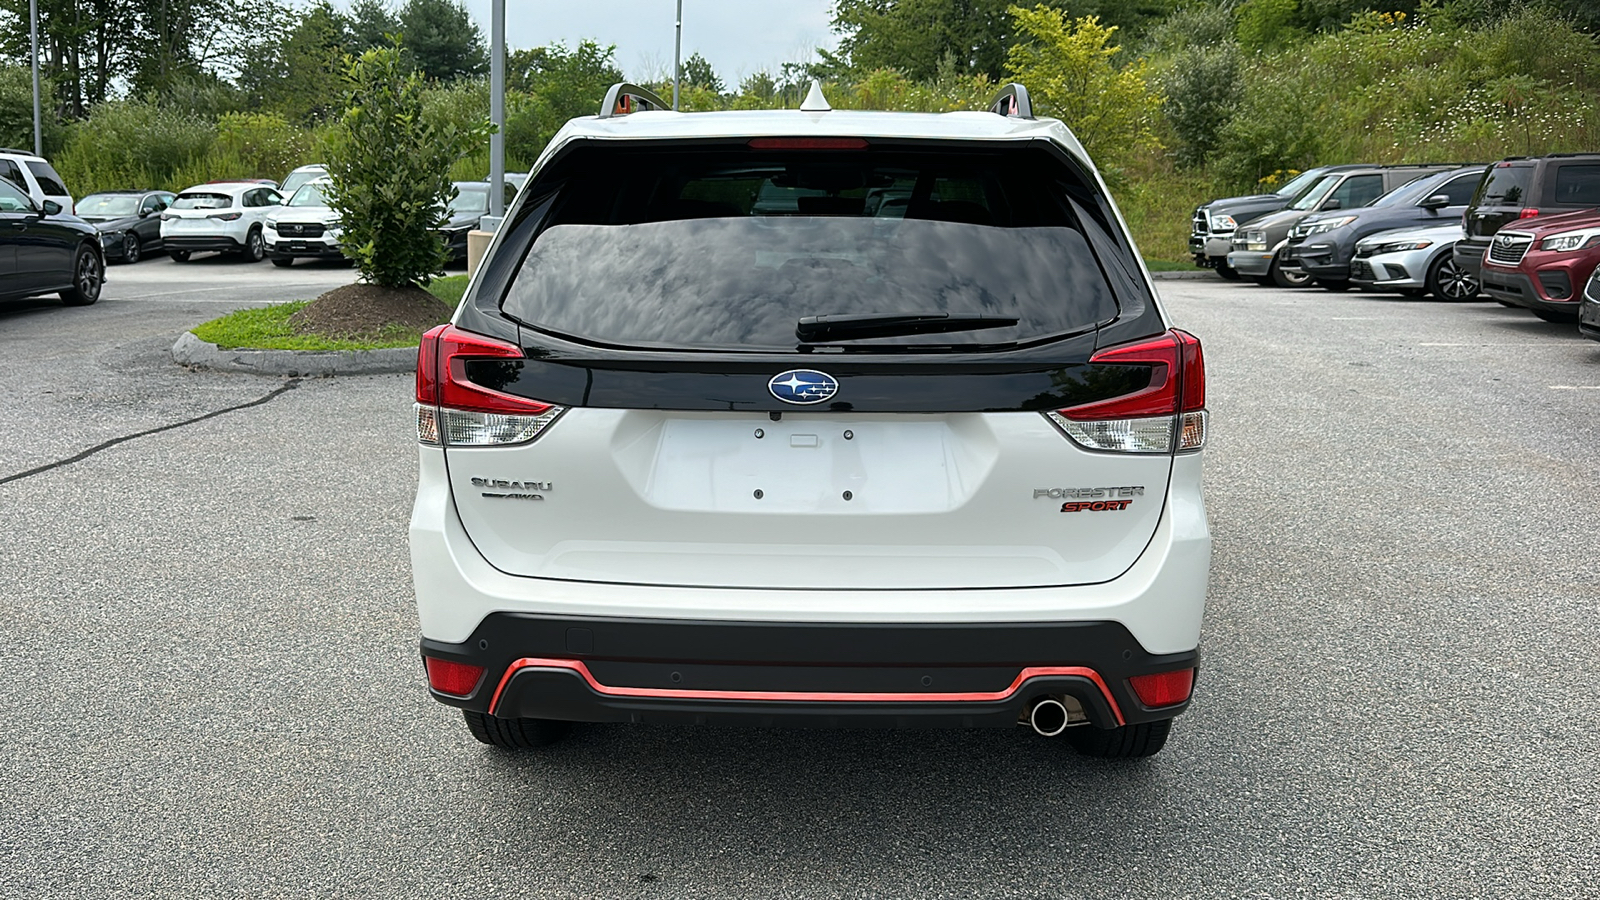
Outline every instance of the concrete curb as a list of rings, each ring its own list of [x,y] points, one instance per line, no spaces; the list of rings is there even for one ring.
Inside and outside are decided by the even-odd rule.
[[[186,330],[171,349],[173,360],[180,365],[226,371],[277,376],[311,376],[360,375],[413,372],[416,365],[417,347],[390,348],[366,351],[308,351],[244,349],[224,350]]]
[[[1212,269],[1197,269],[1193,271],[1172,271],[1150,272],[1152,279],[1157,280],[1185,280],[1208,279],[1223,281]]]

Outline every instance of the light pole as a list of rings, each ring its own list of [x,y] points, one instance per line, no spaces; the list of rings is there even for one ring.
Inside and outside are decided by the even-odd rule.
[[[682,0],[677,0],[676,8],[675,71],[673,90],[673,110],[678,112],[681,80],[681,45],[682,23]]]
[[[505,149],[504,139],[505,121],[505,0],[493,0],[491,31],[491,118],[496,130],[491,136],[490,181],[490,215],[499,219],[504,213]]]
[[[38,36],[38,21],[37,0],[30,0],[30,34],[31,50],[34,150],[36,156],[42,156],[42,136]]]

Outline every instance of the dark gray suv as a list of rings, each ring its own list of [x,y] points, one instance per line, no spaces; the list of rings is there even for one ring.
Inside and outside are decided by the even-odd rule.
[[[1453,248],[1455,266],[1480,280],[1483,257],[1495,233],[1508,223],[1546,213],[1572,211],[1600,206],[1600,153],[1564,153],[1535,158],[1510,157],[1489,166],[1464,214],[1465,237]]]

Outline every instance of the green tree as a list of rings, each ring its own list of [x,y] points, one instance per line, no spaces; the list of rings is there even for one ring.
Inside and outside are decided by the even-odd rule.
[[[1160,149],[1152,125],[1161,103],[1160,95],[1149,85],[1147,64],[1142,60],[1121,69],[1113,61],[1120,48],[1109,43],[1116,29],[1101,25],[1094,16],[1071,20],[1055,9],[1040,5],[1032,9],[1010,7],[1020,39],[1009,51],[1006,68],[1010,79],[1026,84],[1037,110],[1061,118],[1098,161],[1124,162],[1143,151]]]
[[[0,146],[31,149],[34,144],[32,90],[32,75],[28,67],[0,65]],[[54,154],[61,146],[65,138],[65,131],[56,116],[54,108],[46,107],[42,112],[43,145],[47,155]],[[41,97],[51,97],[54,87],[47,82],[41,85]]]
[[[328,141],[329,201],[344,223],[342,250],[358,264],[364,282],[391,287],[413,285],[443,274],[448,252],[434,231],[445,219],[445,205],[456,195],[448,174],[453,164],[484,144],[491,125],[484,119],[465,127],[447,120],[432,120],[424,114],[425,79],[405,65],[397,45],[369,50],[350,62],[347,73],[350,90],[348,109]]]
[[[697,86],[719,94],[725,91],[724,83],[716,74],[711,64],[699,52],[695,52],[682,63],[682,83],[686,86]]]
[[[239,76],[239,85],[255,105],[279,112],[291,122],[307,124],[323,119],[338,111],[343,90],[344,60],[347,51],[354,43],[350,22],[326,0],[317,0],[278,41],[260,49],[245,66]]]
[[[1179,143],[1179,160],[1185,164],[1196,165],[1205,162],[1220,145],[1219,133],[1238,107],[1242,94],[1240,79],[1241,56],[1238,46],[1230,41],[1208,47],[1192,46],[1178,52],[1160,78],[1167,118]]]
[[[529,155],[536,155],[563,124],[574,117],[595,115],[609,87],[624,78],[615,61],[615,45],[602,46],[593,41],[584,40],[572,51],[559,43],[509,54],[507,65],[507,87],[532,95],[531,113],[536,123],[535,131],[538,148]]]
[[[1295,43],[1304,38],[1305,32],[1296,25],[1300,11],[1298,0],[1247,0],[1236,9],[1236,33],[1238,42],[1243,49],[1250,52],[1273,49]]]
[[[350,6],[348,16],[353,52],[361,52],[367,49],[389,45],[391,36],[400,33],[401,28],[399,20],[384,0],[356,0]]]
[[[482,35],[460,0],[407,0],[398,17],[404,47],[414,67],[430,79],[444,80],[479,74],[487,69],[487,54]]]

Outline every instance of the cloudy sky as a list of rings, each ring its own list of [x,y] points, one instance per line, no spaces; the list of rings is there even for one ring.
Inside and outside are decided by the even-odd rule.
[[[731,88],[742,77],[764,69],[774,72],[785,62],[809,59],[816,47],[834,48],[837,38],[829,29],[831,0],[684,0],[683,57],[698,50]],[[673,64],[675,0],[507,0],[507,44],[514,48],[529,48],[563,40],[570,48],[586,37],[617,46],[616,61],[630,79],[670,73]],[[464,0],[487,40],[490,30],[491,0]]]

